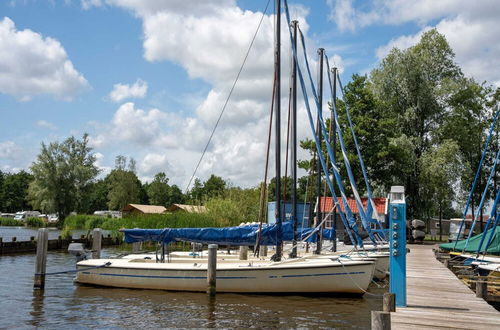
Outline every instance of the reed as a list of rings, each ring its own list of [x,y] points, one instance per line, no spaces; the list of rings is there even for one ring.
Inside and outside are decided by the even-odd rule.
[[[13,218],[0,218],[0,226],[21,226],[23,225],[20,221],[12,219]]]
[[[26,220],[26,226],[29,227],[41,228],[46,227],[46,224],[44,220],[36,217],[28,217]]]

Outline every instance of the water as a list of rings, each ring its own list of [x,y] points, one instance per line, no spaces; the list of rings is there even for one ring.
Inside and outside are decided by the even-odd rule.
[[[12,242],[12,237],[16,237],[18,241],[29,241],[31,237],[37,237],[38,228],[33,228],[10,226],[0,226],[0,237],[2,237],[4,242]],[[48,236],[50,240],[57,239],[61,232],[58,228],[48,228],[49,232]],[[88,231],[86,230],[75,230],[71,232],[73,238],[80,238],[81,235],[87,235]],[[107,235],[111,232],[107,231],[103,231],[103,235]]]
[[[276,328],[303,327],[312,328],[361,328],[366,329],[370,327],[370,310],[382,310],[381,298],[366,295],[362,298],[345,298],[322,296],[280,296],[237,294],[218,294],[214,300],[210,301],[206,294],[149,290],[139,290],[93,287],[74,284],[72,280],[73,274],[47,276],[45,292],[32,290],[35,258],[32,254],[12,256],[0,256],[0,296],[2,300],[0,311],[1,328],[28,328],[33,327],[54,328],[58,327],[85,328],[161,328]],[[74,258],[65,252],[48,252],[47,272],[61,271],[74,268]],[[103,249],[103,256],[118,254],[118,249]],[[372,288],[371,291],[381,294],[383,289]]]

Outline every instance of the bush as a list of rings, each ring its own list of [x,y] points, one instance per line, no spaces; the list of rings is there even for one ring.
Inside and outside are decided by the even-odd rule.
[[[35,217],[28,217],[26,221],[27,228],[28,227],[45,227],[46,225],[45,221],[42,219]]]
[[[23,224],[17,220],[15,220],[12,218],[0,218],[0,226],[20,226]]]
[[[84,215],[71,215],[65,218],[64,223],[64,228],[68,228],[69,230],[82,229],[88,229],[88,230],[101,227],[102,223],[107,219],[105,217],[93,215]]]

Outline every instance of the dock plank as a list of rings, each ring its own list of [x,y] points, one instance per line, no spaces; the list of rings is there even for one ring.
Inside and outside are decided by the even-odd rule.
[[[410,245],[411,252],[407,255],[407,307],[403,308],[398,307],[395,312],[391,314],[392,329],[500,329],[500,312],[483,300],[479,298],[448,269],[436,259],[432,250],[433,246],[425,245]]]

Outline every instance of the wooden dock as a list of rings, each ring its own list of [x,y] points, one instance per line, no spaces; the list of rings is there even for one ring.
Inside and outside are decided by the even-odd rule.
[[[409,245],[411,251],[407,256],[407,308],[396,308],[396,312],[391,313],[391,323],[393,329],[500,329],[500,312],[483,300],[479,298],[448,269],[436,259],[432,250],[435,246],[425,245]]]

